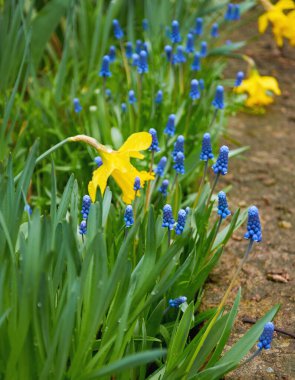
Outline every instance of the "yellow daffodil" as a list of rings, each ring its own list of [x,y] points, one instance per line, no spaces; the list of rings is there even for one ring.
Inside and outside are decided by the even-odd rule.
[[[292,38],[294,31],[294,27],[291,23],[289,17],[282,11],[295,9],[295,5],[294,1],[290,0],[282,0],[278,1],[275,5],[271,4],[268,0],[261,0],[262,3],[266,11],[264,14],[259,17],[258,22],[259,33],[264,33],[269,23],[273,24],[272,25],[272,29],[277,45],[281,47],[283,44],[283,38]]]
[[[154,178],[154,174],[144,171],[139,171],[131,164],[130,159],[133,158],[143,159],[144,155],[139,152],[149,148],[153,139],[150,134],[146,132],[133,133],[120,148],[118,151],[112,150],[101,144],[91,137],[83,135],[78,135],[70,138],[69,141],[83,141],[94,147],[99,153],[104,164],[97,169],[93,173],[92,179],[89,183],[88,187],[88,191],[92,201],[95,201],[97,187],[99,187],[102,194],[104,193],[108,179],[111,175],[123,192],[122,196],[123,200],[126,204],[130,204],[135,197],[135,192],[133,188],[135,178],[139,176],[142,188],[145,182]]]
[[[289,12],[287,16],[288,18],[288,22],[289,26],[288,30],[286,34],[286,38],[288,38],[291,45],[294,46],[295,46],[295,10],[290,12]]]
[[[249,78],[244,80],[241,85],[235,88],[235,92],[240,93],[248,93],[248,97],[246,101],[246,105],[250,107],[257,106],[264,106],[269,104],[273,102],[273,98],[269,92],[271,92],[277,95],[281,94],[277,80],[273,77],[269,76],[260,76],[258,71],[254,68],[250,73]]]

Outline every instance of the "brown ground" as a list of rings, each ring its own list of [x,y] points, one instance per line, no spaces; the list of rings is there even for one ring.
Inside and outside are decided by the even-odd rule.
[[[233,188],[228,197],[229,203],[232,210],[239,206],[244,207],[255,203],[260,209],[263,231],[263,242],[256,246],[250,258],[244,267],[237,286],[242,285],[242,300],[236,325],[230,344],[234,342],[247,331],[250,325],[242,323],[241,319],[246,316],[254,319],[260,317],[275,304],[280,303],[281,308],[275,319],[275,325],[295,334],[295,297],[294,293],[295,275],[295,237],[294,233],[295,221],[295,163],[295,47],[285,49],[282,56],[274,45],[270,32],[248,45],[244,52],[254,58],[262,75],[273,75],[278,79],[282,93],[282,97],[277,97],[275,103],[268,107],[265,115],[255,115],[241,113],[231,120],[229,130],[231,135],[244,145],[251,145],[251,150],[244,155],[245,160],[237,159],[231,161],[230,168],[230,175],[224,178],[222,184],[232,184]],[[276,333],[271,350],[265,351],[250,363],[227,376],[227,380],[250,379],[295,379],[295,340]],[[246,242],[242,241],[243,232],[241,228],[236,234],[227,248],[219,265],[211,276],[206,291],[207,305],[215,305],[219,302],[242,255]],[[257,34],[257,26],[255,22],[251,27],[243,28],[239,33],[240,39]]]

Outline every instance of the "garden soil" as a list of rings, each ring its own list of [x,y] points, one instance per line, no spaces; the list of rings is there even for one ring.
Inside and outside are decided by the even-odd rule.
[[[276,47],[270,32],[257,39],[257,23],[240,29],[237,35],[232,38],[236,41],[254,37],[243,52],[254,58],[262,75],[272,75],[278,79],[282,95],[276,98],[275,103],[267,107],[267,112],[263,115],[255,115],[248,113],[240,113],[230,120],[229,131],[230,139],[223,141],[232,148],[236,148],[233,139],[250,148],[243,156],[230,161],[229,174],[220,180],[219,189],[231,184],[232,188],[228,196],[229,205],[232,211],[239,207],[243,209],[252,204],[256,205],[260,210],[263,233],[263,242],[255,245],[253,252],[245,265],[232,293],[230,302],[232,302],[240,285],[242,289],[242,299],[234,330],[229,342],[227,349],[247,331],[251,325],[243,322],[243,318],[258,319],[274,305],[279,303],[281,307],[274,321],[276,326],[289,332],[295,334],[295,175],[295,47],[284,46],[282,52]],[[228,380],[284,379],[288,380],[295,379],[295,339],[276,332],[271,350],[264,351],[249,363],[225,377]],[[218,266],[211,275],[205,290],[206,307],[217,306],[230,281],[234,271],[242,257],[247,242],[243,239],[244,227],[237,231],[228,245]],[[232,77],[237,70],[246,70],[246,66],[241,66],[241,61],[235,61],[230,71]]]

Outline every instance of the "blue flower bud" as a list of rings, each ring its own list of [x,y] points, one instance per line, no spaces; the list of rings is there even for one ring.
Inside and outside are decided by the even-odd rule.
[[[158,165],[155,171],[156,175],[160,177],[163,177],[165,169],[167,163],[167,159],[164,155],[164,157],[162,157],[158,164]]]
[[[270,349],[271,347],[271,343],[273,339],[274,329],[274,324],[271,322],[267,322],[264,326],[263,332],[259,338],[259,342],[257,345],[259,349]]]
[[[200,52],[200,56],[202,57],[206,57],[207,55],[207,43],[206,41],[202,41],[201,43]]]
[[[137,70],[139,74],[143,74],[148,72],[147,54],[146,51],[142,50],[140,53],[139,61],[139,65],[137,66]]]
[[[24,211],[28,213],[28,215],[31,215],[32,213],[32,209],[29,204],[25,204],[24,209]]]
[[[217,174],[226,175],[228,171],[228,159],[229,149],[227,146],[223,146],[220,148],[220,152],[216,162],[212,167],[213,170],[215,174]]]
[[[138,54],[137,53],[133,53],[132,56],[132,66],[137,67],[139,66],[139,59],[140,59]]]
[[[184,162],[184,154],[182,152],[178,152],[175,159],[175,163],[173,167],[176,171],[179,174],[183,174],[185,173]]]
[[[159,144],[157,136],[157,131],[153,128],[152,127],[149,131],[150,135],[151,133],[152,138],[152,142],[150,147],[149,148],[150,152],[151,151],[157,152],[160,151]]]
[[[181,235],[182,234],[185,227],[186,220],[187,214],[185,210],[181,209],[180,209],[178,213],[178,217],[177,222],[175,227],[175,231],[177,235]]]
[[[224,20],[229,21],[231,21],[233,16],[233,4],[229,3],[227,6],[227,8],[226,12],[224,16]]]
[[[195,34],[199,36],[202,35],[203,31],[203,19],[199,17],[200,18],[196,18],[195,30]]]
[[[174,20],[172,23],[172,29],[170,37],[172,42],[173,43],[177,43],[181,42],[181,38],[179,30],[179,25],[178,21]]]
[[[113,46],[110,46],[109,52],[108,56],[109,54],[109,59],[111,63],[115,61],[116,57],[116,50],[115,46],[111,45]]]
[[[179,297],[175,299],[170,299],[168,302],[170,307],[177,308],[182,304],[186,302],[187,301],[187,297],[183,296]]]
[[[202,150],[200,156],[200,160],[205,161],[207,161],[214,158],[214,156],[212,152],[211,140],[210,135],[209,133],[205,133],[203,137],[202,144]]]
[[[98,168],[103,165],[103,162],[100,156],[98,156],[94,158],[95,163],[97,164]]]
[[[129,93],[129,103],[132,104],[136,103],[137,99],[136,101],[135,92],[132,90],[130,90]]]
[[[165,198],[167,195],[168,188],[169,184],[169,181],[166,179],[165,181],[164,179],[161,185],[158,190],[161,194],[162,192],[162,194]]]
[[[192,100],[196,100],[200,98],[199,83],[196,79],[193,79],[191,82],[191,87],[189,95]]]
[[[224,219],[228,216],[232,214],[231,213],[228,207],[228,205],[226,195],[223,191],[222,191],[218,193],[218,216],[219,214],[221,218]]]
[[[82,107],[78,98],[74,98],[73,100],[74,110],[76,113],[80,113],[82,111]]]
[[[136,53],[139,55],[142,49],[142,42],[139,38],[139,40],[136,40],[136,44],[135,49]]]
[[[190,207],[186,207],[186,209],[185,210],[187,216],[190,212]]]
[[[126,207],[124,216],[125,226],[127,228],[131,227],[134,224],[133,209],[131,205],[127,205]]]
[[[83,197],[82,204],[82,208],[81,212],[83,219],[87,220],[89,212],[91,204],[91,199],[88,195],[84,195]]]
[[[107,98],[111,98],[112,96],[111,90],[110,89],[106,89],[105,92],[105,94]]]
[[[148,20],[147,19],[143,19],[142,22],[142,27],[144,31],[147,31],[148,29]]]
[[[201,57],[199,52],[196,52],[194,55],[193,61],[191,67],[192,70],[195,71],[199,71],[201,67],[200,66],[200,57]]]
[[[166,45],[165,48],[166,57],[168,62],[171,62],[172,60],[172,52],[173,50],[171,46],[170,45]]]
[[[165,129],[164,128],[164,133],[171,137],[172,136],[174,135],[175,131],[175,116],[176,115],[173,114],[169,115],[167,123]]]
[[[114,35],[116,39],[123,39],[121,38],[125,35],[124,34],[121,28],[118,20],[114,19],[113,21],[113,25]]]
[[[168,204],[166,204],[163,208],[163,220],[162,227],[165,227],[171,230],[173,230],[175,222],[173,216],[172,211],[172,207]]]
[[[108,55],[105,55],[103,58],[103,60],[101,68],[99,75],[102,77],[110,77],[111,75],[111,73],[109,67],[110,59]]]
[[[125,113],[127,109],[127,107],[126,103],[123,102],[121,105],[121,109],[123,113]]]
[[[86,220],[82,220],[79,227],[79,232],[81,235],[85,235],[87,232],[87,224]]]
[[[186,58],[184,53],[184,49],[183,46],[179,45],[178,45],[176,49],[176,53],[174,57],[175,59],[175,63],[181,63],[179,64],[186,62]]]
[[[142,50],[146,52],[148,56],[148,46],[147,42],[143,42],[142,45]]]
[[[212,26],[211,31],[211,35],[213,38],[217,38],[219,36],[218,29],[218,23],[214,23]]]
[[[140,190],[141,188],[140,178],[139,177],[135,177],[133,189],[136,191]]]
[[[235,87],[236,87],[240,86],[244,78],[244,73],[241,71],[239,71],[236,76]]]
[[[162,90],[159,90],[157,93],[157,94],[155,98],[155,103],[158,104],[162,103],[163,98],[163,94]]]
[[[179,135],[177,138],[176,142],[174,144],[174,148],[172,154],[173,159],[175,162],[177,154],[178,153],[180,152],[184,154],[184,137],[183,135]]]
[[[219,85],[218,85],[216,89],[215,97],[213,101],[212,100],[212,105],[217,109],[223,109],[224,107],[224,90],[223,86]]]
[[[255,206],[251,206],[248,210],[248,214],[247,231],[244,236],[244,238],[249,239],[250,239],[256,242],[260,242],[262,239],[262,233],[260,221],[258,208]]]
[[[203,79],[199,79],[199,86],[201,90],[204,90],[205,88],[204,80]]]
[[[186,51],[188,53],[193,53],[194,51],[194,39],[193,34],[189,33],[187,34]]]
[[[125,46],[125,53],[127,58],[130,59],[132,58],[133,50],[132,44],[131,42],[127,42]]]
[[[240,19],[240,6],[239,4],[235,4],[233,10],[232,20],[235,21],[241,20]]]

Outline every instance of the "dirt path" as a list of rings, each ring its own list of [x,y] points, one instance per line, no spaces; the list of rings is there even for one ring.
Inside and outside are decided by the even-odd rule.
[[[255,319],[261,316],[273,305],[280,302],[281,308],[275,320],[275,324],[295,334],[295,235],[294,231],[295,225],[295,87],[295,48],[285,49],[283,57],[274,46],[270,33],[247,46],[244,52],[254,58],[262,75],[273,75],[278,79],[283,96],[277,98],[274,104],[267,108],[267,113],[261,116],[241,113],[231,120],[229,130],[230,134],[244,145],[251,145],[251,150],[244,155],[244,159],[237,159],[231,162],[230,173],[223,181],[223,185],[231,184],[233,188],[228,197],[229,203],[232,210],[254,204],[260,208],[263,231],[263,242],[255,247],[254,251],[242,272],[238,286],[242,285],[242,301],[234,333],[231,339],[231,344],[245,333],[250,326],[241,321],[244,316]],[[266,351],[246,366],[226,377],[231,380],[246,379],[295,379],[295,340],[276,333],[271,350]],[[242,239],[244,231],[242,229],[235,235],[218,266],[210,278],[206,292],[209,297],[209,305],[217,305],[230,280],[233,270],[242,256],[246,243]],[[253,27],[247,27],[247,36],[257,34],[257,26],[253,22]],[[239,33],[240,39],[246,31],[242,29]]]

